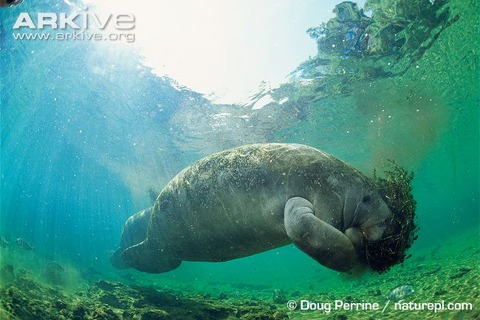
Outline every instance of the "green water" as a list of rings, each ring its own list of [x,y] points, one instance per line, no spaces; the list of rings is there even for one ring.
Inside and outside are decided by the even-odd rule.
[[[287,316],[293,319],[336,319],[403,318],[474,319],[479,317],[480,196],[480,136],[479,1],[448,1],[451,23],[405,72],[387,76],[353,75],[332,75],[321,80],[288,83],[268,93],[278,101],[285,97],[290,98],[286,104],[275,103],[248,114],[255,126],[213,127],[210,116],[223,111],[245,113],[239,106],[218,106],[202,102],[192,106],[178,98],[180,109],[173,110],[170,122],[155,119],[157,128],[142,118],[126,118],[140,104],[156,103],[153,85],[139,85],[138,92],[145,92],[138,101],[131,95],[122,96],[132,84],[130,79],[114,82],[104,75],[97,88],[91,88],[76,64],[62,61],[64,55],[82,54],[72,47],[62,53],[58,44],[36,49],[41,58],[29,58],[30,45],[15,43],[12,51],[2,51],[2,105],[2,205],[0,233],[8,237],[11,245],[18,236],[28,238],[37,250],[28,253],[12,245],[0,249],[0,266],[13,265],[17,281],[12,286],[23,292],[19,282],[23,273],[46,288],[43,294],[54,297],[56,291],[76,295],[83,292],[78,301],[65,299],[73,307],[79,300],[96,301],[91,288],[99,280],[151,288],[182,298],[191,298],[230,308],[251,304],[270,310],[271,319]],[[414,173],[413,190],[417,204],[418,239],[409,252],[413,256],[383,275],[367,274],[360,277],[345,276],[325,268],[291,245],[249,257],[221,263],[185,262],[173,272],[152,275],[131,270],[117,271],[108,264],[109,251],[116,248],[122,224],[129,215],[149,204],[147,189],[153,185],[158,190],[182,168],[209,153],[233,146],[254,142],[289,142],[302,143],[324,150],[349,163],[368,175],[384,167],[387,159],[392,159]],[[473,305],[472,311],[395,311],[391,305],[383,315],[380,311],[336,311],[328,313],[287,309],[286,301],[307,299],[315,302],[354,301],[378,302],[383,309],[389,291],[399,285],[413,285],[415,292],[407,301],[424,302],[467,302]],[[69,131],[68,126],[53,129],[47,124],[63,114],[62,107],[48,114],[54,97],[71,106],[77,101],[93,101],[89,104],[74,106],[67,119],[78,126]],[[44,265],[51,260],[59,261],[65,270],[60,283],[53,283],[44,272]],[[34,319],[33,314],[13,312],[3,303],[0,315],[9,319]],[[2,272],[1,296],[10,303],[12,280]],[[58,63],[65,79],[48,81],[48,75]],[[103,300],[110,309],[121,315],[123,306]],[[82,137],[77,135],[81,122],[92,124]],[[144,137],[142,148],[129,148],[136,137]],[[108,56],[113,61],[131,57],[129,53]],[[44,132],[58,130],[62,136],[58,141]],[[209,318],[236,318],[226,311]],[[382,8],[388,13],[389,4],[402,2],[385,1]],[[104,101],[112,101],[119,107],[110,109]],[[88,53],[94,56],[103,54],[99,48]],[[169,136],[169,125],[178,131]],[[12,83],[19,84],[14,90],[7,90]],[[29,299],[41,307],[42,300]],[[255,319],[255,311],[244,318]],[[51,303],[50,312],[60,308]],[[45,58],[57,54],[53,62]],[[42,290],[32,285],[29,291]],[[149,145],[155,145],[155,149],[146,151]],[[80,88],[71,84],[79,81]]]
[[[349,87],[351,94],[341,94],[332,96],[313,103],[308,110],[308,119],[289,129],[277,133],[271,138],[275,141],[305,143],[325,150],[352,164],[367,173],[382,167],[386,159],[394,159],[415,173],[414,192],[418,205],[419,238],[412,249],[413,257],[415,252],[444,245],[445,241],[454,241],[456,233],[470,232],[478,235],[479,219],[479,81],[477,28],[478,16],[475,2],[452,1],[450,7],[453,15],[460,14],[460,19],[445,31],[419,61],[403,75],[389,78],[355,81]],[[200,275],[244,283],[271,285],[282,287],[308,288],[312,286],[311,276],[323,278],[338,278],[335,274],[316,264],[291,245],[262,255],[216,265],[195,263],[179,270],[178,275],[201,281]],[[330,286],[319,280],[314,286],[320,290]],[[291,270],[301,270],[300,274]]]

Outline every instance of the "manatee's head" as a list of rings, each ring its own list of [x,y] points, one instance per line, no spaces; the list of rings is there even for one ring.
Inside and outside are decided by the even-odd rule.
[[[358,227],[349,228],[345,232],[356,248],[360,261],[373,270],[380,273],[387,271],[393,266],[403,262],[407,258],[406,252],[417,237],[415,233],[418,229],[414,222],[416,203],[412,195],[411,182],[414,173],[409,173],[392,162],[393,170],[385,172],[385,178],[374,176],[373,186],[375,190],[366,195],[358,205],[355,216],[366,217],[357,224],[351,224]]]
[[[345,224],[348,228],[344,232],[353,244],[360,263],[355,267],[354,273],[361,272],[367,267],[369,267],[365,258],[367,244],[376,242],[386,236],[388,222],[392,217],[392,213],[388,206],[377,191],[373,188],[373,184],[368,184],[359,190],[355,190],[354,195],[348,200],[350,209],[344,208],[344,218]]]
[[[359,247],[363,245],[365,241],[375,241],[380,239],[383,235],[386,229],[386,221],[391,218],[392,214],[386,203],[379,194],[379,193],[372,188],[368,188],[357,193],[354,200],[355,204],[351,214],[348,226],[350,226],[345,232],[349,237],[355,246]]]

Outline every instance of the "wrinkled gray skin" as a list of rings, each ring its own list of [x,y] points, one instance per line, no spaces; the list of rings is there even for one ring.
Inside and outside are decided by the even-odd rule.
[[[121,255],[125,249],[135,244],[142,242],[146,237],[151,216],[152,208],[148,208],[135,214],[128,218],[124,225],[121,239],[120,248],[114,253],[110,259],[110,261],[115,268],[122,269],[128,268],[130,267],[126,264]]]
[[[151,209],[139,212],[128,219],[123,229],[121,246],[111,259],[116,267],[130,267],[146,272],[155,273],[166,272],[177,268],[182,261],[224,261],[247,256],[292,243],[321,264],[337,271],[346,272],[361,264],[357,256],[366,240],[379,240],[385,231],[385,221],[392,213],[366,177],[349,165],[319,150],[307,146],[295,144],[255,144],[232,149],[209,156],[189,166],[172,179],[162,191]]]

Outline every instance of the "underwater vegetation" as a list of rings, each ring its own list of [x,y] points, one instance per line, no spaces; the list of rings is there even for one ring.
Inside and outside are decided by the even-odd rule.
[[[407,257],[406,252],[417,238],[416,232],[419,230],[415,223],[416,202],[413,196],[411,183],[414,177],[414,173],[407,171],[399,166],[393,161],[391,161],[391,169],[384,172],[384,177],[379,177],[374,171],[374,183],[393,214],[392,221],[387,224],[392,230],[386,232],[389,236],[380,240],[367,244],[365,252],[365,258],[368,263],[375,270],[381,272],[388,271],[392,265],[399,263],[403,263]]]
[[[95,319],[111,320],[130,319],[146,320],[175,319],[181,320],[198,319],[254,319],[277,320],[289,319],[285,311],[280,310],[274,304],[266,305],[255,299],[244,301],[225,303],[228,295],[222,293],[217,299],[207,295],[187,296],[180,293],[168,291],[159,291],[153,288],[136,286],[102,280],[96,281],[93,285],[82,291],[71,294],[62,291],[61,287],[50,287],[32,279],[26,271],[17,273],[14,281],[7,286],[0,289],[0,316],[1,320],[18,319],[24,320],[33,319],[72,320]],[[13,273],[13,268],[9,267],[9,272]],[[6,276],[2,274],[2,280]]]
[[[313,284],[307,293],[301,289],[276,287],[272,285],[250,285],[242,283],[210,283],[207,287],[191,289],[179,283],[165,287],[161,284],[132,283],[98,279],[87,283],[80,281],[74,290],[65,290],[64,285],[48,283],[34,278],[33,270],[17,269],[10,265],[3,265],[0,271],[0,320],[63,319],[148,320],[153,319],[176,320],[203,319],[238,319],[261,320],[310,319],[370,319],[378,317],[393,319],[435,319],[451,319],[451,312],[444,310],[434,313],[427,310],[401,311],[394,309],[393,304],[397,299],[413,303],[446,301],[456,303],[468,302],[476,306],[480,301],[478,286],[480,282],[480,267],[477,262],[480,257],[480,249],[472,242],[479,236],[477,232],[465,234],[459,239],[446,239],[437,247],[417,252],[411,263],[381,275],[346,280],[350,285],[340,282],[335,285],[335,289],[323,286],[321,282]],[[356,311],[335,310],[315,312],[287,309],[286,304],[289,300],[300,301],[300,299],[330,303],[338,299],[348,303],[377,302],[383,307],[388,300],[394,301],[385,311]],[[456,312],[456,319],[479,319],[480,310],[474,308]],[[451,255],[460,250],[462,255]],[[469,241],[472,245],[464,247]]]
[[[308,34],[317,41],[318,55],[299,67],[296,75],[305,78],[318,77],[327,74],[341,74],[347,76],[375,78],[397,76],[406,72],[412,64],[418,61],[444,30],[460,19],[459,15],[452,17],[449,9],[447,0],[434,1],[422,0],[410,0],[388,1],[369,0],[365,5],[365,10],[371,11],[371,17],[366,16],[363,9],[359,9],[356,3],[348,1],[343,2],[337,5],[334,10],[336,17],[321,25],[307,30]]]

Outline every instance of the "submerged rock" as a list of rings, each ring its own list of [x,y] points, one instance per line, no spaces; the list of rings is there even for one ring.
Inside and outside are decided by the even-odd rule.
[[[66,282],[65,268],[57,262],[55,261],[52,261],[48,262],[45,268],[45,277],[47,281],[48,282],[55,285],[64,285]]]
[[[414,290],[413,286],[409,285],[404,285],[397,287],[390,292],[388,296],[388,299],[396,302],[401,300],[408,296],[409,296],[414,293],[415,290]]]
[[[20,248],[26,251],[34,251],[34,247],[27,241],[23,238],[17,238],[15,244]]]
[[[201,295],[189,296],[177,293],[161,291],[150,288],[135,286],[128,286],[120,283],[101,280],[86,290],[72,294],[61,291],[61,287],[50,287],[38,282],[29,276],[29,272],[23,272],[20,278],[16,277],[9,288],[0,288],[0,313],[1,319],[43,319],[102,320],[142,320],[157,319],[179,320],[200,319],[204,320],[229,319],[252,319],[281,320],[288,319],[288,314],[267,303],[253,303],[248,299],[208,299]],[[2,270],[9,274],[13,273],[13,266],[4,266]],[[52,269],[63,270],[55,263],[51,263]]]
[[[157,309],[146,310],[141,316],[141,319],[144,320],[156,320],[171,319],[169,315],[166,311]]]
[[[286,294],[283,290],[275,289],[273,293],[273,302],[276,304],[285,304],[288,300],[286,296]]]
[[[452,274],[450,277],[452,279],[460,278],[462,277],[473,269],[470,268],[462,267],[463,268],[459,268],[456,273]]]
[[[0,236],[0,247],[3,248],[7,248],[9,246],[9,242],[2,236]]]

